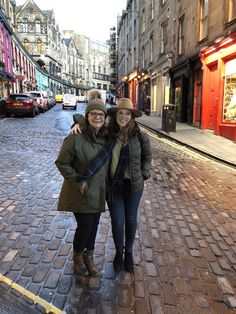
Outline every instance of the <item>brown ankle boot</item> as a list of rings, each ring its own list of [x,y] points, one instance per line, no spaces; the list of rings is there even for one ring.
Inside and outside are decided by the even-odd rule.
[[[84,263],[84,261],[83,252],[74,252],[73,254],[74,268],[74,272],[78,275],[87,276],[88,274],[87,268],[86,267]]]
[[[125,252],[125,256],[124,263],[126,272],[133,273],[134,273],[134,265],[132,252]]]
[[[122,251],[116,251],[116,253],[113,263],[113,267],[115,271],[116,272],[118,273],[123,270],[124,266],[123,253]]]
[[[84,262],[87,267],[88,271],[90,276],[94,277],[98,276],[100,271],[97,268],[94,263],[93,258],[93,250],[88,250],[84,252]]]

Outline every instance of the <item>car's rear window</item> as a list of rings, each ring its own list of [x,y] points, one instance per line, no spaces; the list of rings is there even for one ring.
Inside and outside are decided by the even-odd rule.
[[[76,100],[76,96],[69,94],[65,95],[64,96],[64,100],[69,101],[75,101]]]
[[[13,100],[17,101],[20,100],[25,100],[30,99],[30,96],[26,95],[16,95],[12,94],[14,95],[10,95],[10,99]]]
[[[36,93],[35,91],[35,93],[33,92],[29,93],[34,97],[41,97],[41,94],[40,93]]]

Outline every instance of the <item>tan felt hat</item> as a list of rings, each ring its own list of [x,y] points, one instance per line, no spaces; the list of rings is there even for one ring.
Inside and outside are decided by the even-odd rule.
[[[107,112],[107,113],[109,116],[116,113],[119,110],[124,109],[129,110],[133,113],[134,117],[140,117],[142,116],[142,112],[141,111],[134,108],[133,105],[132,101],[128,98],[121,98],[117,101],[117,105],[114,107],[108,109]]]

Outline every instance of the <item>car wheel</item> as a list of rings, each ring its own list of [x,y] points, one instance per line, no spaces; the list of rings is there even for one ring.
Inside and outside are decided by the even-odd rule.
[[[77,106],[75,106],[74,109],[75,111],[77,108]]]
[[[36,114],[35,109],[36,108],[34,108],[31,114],[31,117],[34,118]]]

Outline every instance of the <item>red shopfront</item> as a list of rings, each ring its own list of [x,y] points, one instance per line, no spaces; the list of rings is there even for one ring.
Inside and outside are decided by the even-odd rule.
[[[213,130],[215,134],[225,137],[236,142],[236,32],[229,37],[220,39],[212,46],[204,48],[201,52],[201,57],[203,74],[202,95],[202,111],[201,128]]]
[[[135,70],[130,74],[129,73],[128,80],[128,96],[132,101],[135,108],[137,108],[137,80],[138,72],[139,71]]]

